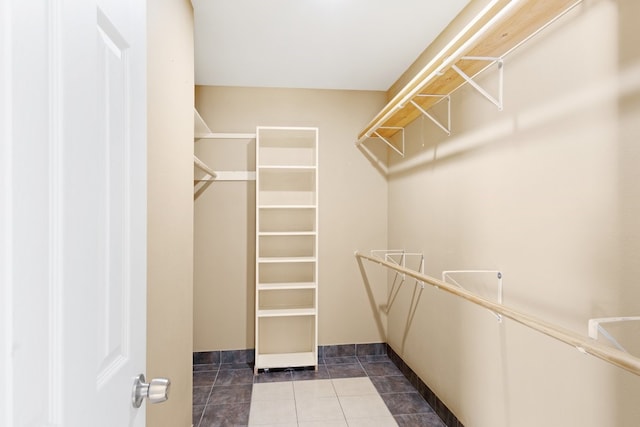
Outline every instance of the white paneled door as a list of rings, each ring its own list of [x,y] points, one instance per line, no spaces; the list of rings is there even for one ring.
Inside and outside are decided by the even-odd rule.
[[[132,403],[133,379],[145,371],[146,295],[146,25],[145,0],[0,0],[0,195],[0,427],[55,426],[144,427],[144,405],[137,410]]]

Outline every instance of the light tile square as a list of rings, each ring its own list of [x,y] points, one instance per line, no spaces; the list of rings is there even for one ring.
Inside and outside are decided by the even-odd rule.
[[[389,416],[385,417],[365,418],[356,418],[348,420],[348,427],[397,427],[398,425],[393,416]]]
[[[296,407],[298,419],[298,422],[315,421],[319,421],[344,420],[343,412],[337,397],[318,397],[320,398],[315,398],[296,400]]]
[[[249,417],[249,426],[253,426],[273,424],[283,425],[284,424],[293,424],[297,423],[295,401],[293,400],[258,400],[253,402],[252,400]]]
[[[294,393],[296,400],[300,400],[321,397],[335,397],[336,395],[332,381],[329,379],[321,380],[297,381],[293,382]]]
[[[262,424],[258,425],[254,424],[250,424],[247,426],[251,427],[255,426],[264,427],[299,427],[299,424],[297,423],[286,423],[282,424]]]
[[[253,384],[252,395],[252,401],[277,400],[294,400],[293,386],[292,381],[287,382],[265,383],[259,383]]]
[[[337,396],[348,396],[361,395],[378,394],[377,390],[371,381],[368,377],[361,377],[355,378],[334,379],[333,383]]]
[[[383,400],[378,394],[374,395],[348,396],[340,396],[339,399],[341,406],[347,421],[358,418],[386,417],[391,416],[391,414]]]
[[[322,420],[318,421],[313,421],[301,422],[297,425],[300,427],[348,427],[347,421],[343,420]]]

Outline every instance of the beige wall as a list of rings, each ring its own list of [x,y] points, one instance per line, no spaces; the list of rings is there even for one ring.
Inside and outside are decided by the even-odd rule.
[[[504,303],[586,335],[588,318],[640,314],[638,276],[640,272],[640,93],[640,35],[633,17],[639,16],[637,1],[587,1],[505,60],[505,110],[500,112],[468,85],[452,96],[453,134],[449,138],[427,120],[418,119],[407,130],[408,158],[393,157],[389,182],[389,246],[424,252],[427,274],[438,277],[448,269],[500,269],[504,274]],[[640,419],[640,378],[507,320],[500,325],[490,313],[432,288],[416,291],[413,286],[403,286],[389,313],[389,343],[467,426],[636,426]],[[621,343],[640,356],[638,326],[617,329]],[[496,72],[489,72],[480,80],[491,90],[496,90]],[[469,280],[469,286],[481,285]]]
[[[387,193],[385,179],[371,166],[354,145],[357,133],[382,105],[385,97],[384,92],[358,92],[336,91],[199,87],[196,91],[196,107],[214,132],[255,132],[256,125],[293,126],[319,126],[319,341],[321,345],[348,343],[384,342],[383,328],[386,321],[376,321],[353,254],[355,250],[386,247]],[[215,182],[195,201],[194,321],[194,350],[198,351],[254,348],[254,238],[255,182]],[[255,170],[254,143],[202,140],[196,144],[196,154],[216,170]],[[384,284],[378,279],[377,298],[384,298]]]
[[[147,425],[154,427],[191,427],[192,415],[192,368],[193,226],[193,197],[192,193],[193,165],[193,92],[194,80],[193,57],[193,12],[189,0],[156,0],[148,2],[148,241],[147,356],[147,377],[169,377],[172,382],[169,401],[161,404],[147,406]]]

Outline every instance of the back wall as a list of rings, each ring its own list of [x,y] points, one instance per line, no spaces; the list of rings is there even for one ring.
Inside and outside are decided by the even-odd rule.
[[[354,146],[357,133],[385,102],[385,92],[220,87],[198,86],[196,90],[196,108],[213,132],[254,133],[257,125],[272,126],[313,126],[319,128],[319,345],[383,342],[386,322],[371,304],[353,253],[358,248],[385,248],[387,240],[387,188],[385,179]],[[212,183],[195,201],[194,278],[194,351],[254,349],[254,309],[255,181],[221,182]],[[255,170],[255,141],[234,141],[202,140],[196,143],[196,155],[216,170]],[[385,284],[375,290],[377,299],[384,299]]]

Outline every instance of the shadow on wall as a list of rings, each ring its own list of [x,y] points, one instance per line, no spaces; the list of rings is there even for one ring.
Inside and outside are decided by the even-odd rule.
[[[636,17],[640,15],[640,3],[636,0],[619,0],[617,4],[618,52],[618,85],[621,89],[616,93],[618,114],[617,122],[618,128],[618,210],[619,268],[620,274],[617,285],[620,297],[617,303],[620,312],[606,314],[611,316],[640,315],[640,287],[637,280],[640,275],[640,206],[640,170],[637,165],[640,160],[640,122],[638,118],[640,114],[640,33]],[[615,377],[612,387],[616,392],[614,398],[618,406],[617,414],[621,414],[635,407],[635,419],[640,419],[640,408],[634,400],[637,395],[637,379],[627,373],[621,373]],[[623,342],[638,342],[637,330],[630,325],[624,325],[624,334],[618,337]],[[612,420],[614,425],[623,425],[625,419]],[[639,358],[640,354],[633,354]]]
[[[256,256],[256,243],[255,239],[256,233],[256,193],[257,189],[256,184],[257,180],[247,182],[246,213],[247,222],[246,227],[246,247],[247,251],[246,258],[246,295],[250,296],[246,300],[246,332],[245,334],[246,340],[245,344],[247,349],[255,348],[255,300],[256,268],[255,262]],[[256,158],[256,140],[254,139],[244,147],[246,151],[243,157],[245,170],[252,171],[257,171]]]
[[[387,296],[386,301],[382,304],[377,302],[361,258],[357,256],[356,257],[372,311],[374,315],[380,334],[387,340],[381,312],[386,318],[390,314],[395,302],[403,287],[409,287],[412,289],[409,308],[406,312],[406,318],[404,326],[402,330],[402,339],[398,353],[402,354],[405,348],[405,344],[409,335],[424,288],[425,284],[415,279],[410,279],[407,281],[406,275],[398,272],[389,271],[388,274],[394,275],[390,286],[387,286]],[[408,268],[403,261],[405,254],[402,253],[400,262],[393,259],[389,260],[397,265],[402,265]],[[418,267],[415,271],[422,271],[423,259]],[[387,254],[384,259],[388,260],[387,256],[391,254]],[[408,254],[411,255],[422,255],[420,254]]]
[[[380,312],[381,311],[375,298],[375,295],[371,287],[371,283],[369,279],[365,269],[361,258],[357,257],[358,266],[361,274],[369,302],[376,324],[377,329],[380,336],[384,337],[385,341],[387,340],[385,329],[382,318]]]

